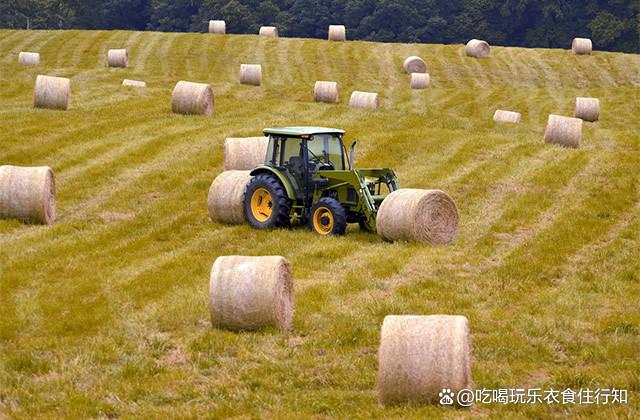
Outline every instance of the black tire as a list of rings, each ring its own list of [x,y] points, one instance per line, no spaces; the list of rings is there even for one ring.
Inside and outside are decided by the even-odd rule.
[[[347,220],[345,209],[336,199],[325,197],[318,200],[311,208],[309,219],[309,225],[312,231],[320,235],[342,235],[346,232]]]
[[[264,229],[282,227],[286,227],[290,225],[290,216],[292,203],[280,181],[274,175],[266,174],[259,174],[254,177],[247,186],[244,197],[244,208],[245,218],[252,227],[259,229]],[[269,214],[262,213],[252,208],[252,199],[258,190],[263,194],[265,189],[269,195],[269,201],[267,207],[271,210]]]

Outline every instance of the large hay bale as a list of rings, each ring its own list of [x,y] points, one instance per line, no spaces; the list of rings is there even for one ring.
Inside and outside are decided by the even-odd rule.
[[[225,138],[224,143],[224,170],[253,170],[256,166],[265,162],[268,145],[268,137],[249,137],[247,138]]]
[[[214,106],[214,97],[212,89],[208,84],[183,81],[179,81],[174,88],[172,95],[172,109],[173,113],[209,116],[212,114]]]
[[[16,219],[27,222],[45,224],[49,225],[55,222],[56,216],[56,190],[54,173],[50,167],[22,167],[5,165],[0,167],[0,219]]]
[[[574,38],[572,41],[572,45],[571,49],[573,55],[590,55],[592,52],[592,41],[587,38]]]
[[[260,36],[271,37],[275,37],[275,38],[279,37],[279,33],[277,27],[273,26],[262,26],[259,30],[259,34]]]
[[[109,49],[108,52],[108,67],[115,67],[126,68],[128,65],[128,54],[127,49]]]
[[[584,120],[582,121],[594,122],[599,120],[600,108],[600,103],[598,98],[576,97],[575,117]]]
[[[403,67],[406,73],[410,74],[415,73],[427,73],[427,67],[425,61],[421,58],[417,56],[411,56],[406,58],[403,64]]]
[[[466,44],[465,51],[467,56],[478,58],[488,58],[490,55],[490,45],[485,41],[476,39],[472,39]]]
[[[222,172],[216,177],[212,183],[208,195],[208,213],[212,221],[234,224],[239,224],[245,222],[244,213],[244,196],[247,185],[252,177],[249,173],[251,171],[232,170]]]
[[[427,73],[411,73],[410,78],[410,87],[413,89],[424,89],[428,87],[430,83],[430,75]]]
[[[410,241],[427,242],[433,244],[447,244],[453,241],[457,232],[459,218],[457,208],[451,197],[441,190],[399,189],[389,194],[380,205],[377,215],[377,231],[384,239],[392,241]]]
[[[368,92],[354,91],[350,97],[349,106],[353,108],[375,109],[379,107],[380,103],[379,99],[379,95],[376,93]]]
[[[209,23],[209,33],[220,34],[226,34],[226,22],[223,20],[210,20]]]
[[[211,270],[209,293],[209,303],[212,326],[232,330],[255,330],[266,327],[274,327],[287,330],[292,328],[294,312],[294,296],[292,276],[289,262],[282,256],[262,256],[258,257],[244,256],[221,256],[216,259]]]
[[[261,64],[241,64],[240,71],[240,83],[258,86],[261,84],[262,73]]]
[[[512,111],[500,110],[496,110],[492,119],[496,122],[516,123],[520,123],[522,118],[520,113]]]
[[[40,64],[40,55],[39,53],[31,52],[20,52],[19,55],[18,59],[18,63],[22,65],[36,66]]]
[[[378,399],[381,404],[388,405],[411,403],[415,404],[428,403],[438,403],[440,393],[444,389],[448,389],[456,394],[463,389],[472,389],[471,362],[471,341],[469,323],[467,317],[454,315],[431,315],[427,316],[405,315],[390,315],[385,317],[381,331],[380,345],[378,353]]]
[[[137,87],[142,88],[146,87],[146,83],[147,82],[134,80],[124,79],[122,83],[123,86],[133,87]]]
[[[70,108],[71,88],[71,79],[51,76],[37,75],[34,91],[34,107],[40,108],[66,110]]]
[[[338,103],[339,99],[338,83],[331,81],[316,81],[314,87],[314,101],[317,102]]]
[[[567,117],[550,114],[544,134],[544,139],[545,143],[549,143],[571,148],[579,148],[582,132],[582,127],[583,121],[578,118]]]
[[[333,41],[346,41],[346,29],[344,25],[331,25],[329,26],[328,35],[328,40]]]

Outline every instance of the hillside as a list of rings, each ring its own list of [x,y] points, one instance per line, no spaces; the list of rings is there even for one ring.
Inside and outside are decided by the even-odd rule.
[[[57,175],[59,219],[51,228],[0,220],[0,415],[65,417],[114,416],[400,416],[407,417],[479,415],[508,416],[579,415],[638,416],[640,318],[640,56],[598,52],[591,56],[572,57],[568,51],[493,47],[491,60],[464,58],[462,46],[328,42],[318,40],[121,31],[0,31],[0,164],[50,165]],[[358,139],[357,165],[395,168],[403,187],[440,188],[454,197],[460,212],[460,229],[454,245],[440,247],[388,242],[352,227],[344,238],[321,238],[304,229],[260,231],[210,222],[205,203],[210,182],[222,169],[223,138],[259,135],[263,127],[296,124],[345,128],[348,141]],[[478,388],[624,388],[631,394],[627,405],[478,405],[462,411],[440,407],[382,408],[376,402],[377,346],[384,315],[450,313],[468,316],[473,334],[473,381]],[[217,255],[286,255],[293,267],[296,298],[294,332],[233,333],[211,329],[207,304],[209,271]],[[576,95],[601,98],[601,122],[584,126],[582,147],[577,150],[544,145],[542,137],[548,113],[572,114]],[[211,118],[177,116],[171,113],[171,91],[178,79],[210,83],[215,93],[215,112]],[[72,78],[72,110],[65,112],[32,109],[33,83],[38,73]],[[401,63],[410,54],[426,59],[433,84],[424,91],[412,91]],[[340,105],[312,103],[313,84],[317,79],[340,82]],[[383,108],[374,112],[350,109],[347,104],[351,90],[380,92]],[[263,86],[253,87],[237,84],[240,63],[263,63]],[[107,48],[129,48],[130,68],[110,69],[105,66]],[[521,125],[496,125],[491,118],[496,108],[519,110],[524,116]],[[16,64],[19,51],[40,51],[43,66],[29,69]],[[146,80],[147,90],[125,89],[119,85],[124,78]]]

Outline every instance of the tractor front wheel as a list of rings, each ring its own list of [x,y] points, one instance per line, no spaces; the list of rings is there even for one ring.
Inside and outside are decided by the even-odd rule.
[[[284,188],[278,179],[274,176],[267,174],[259,174],[252,179],[247,186],[244,198],[244,204],[245,218],[252,227],[260,229],[269,228],[284,227],[289,226],[290,222],[291,202]]]
[[[331,235],[342,235],[346,232],[347,219],[345,210],[339,202],[332,198],[325,197],[318,200],[311,208],[309,225],[312,231],[324,236]]]

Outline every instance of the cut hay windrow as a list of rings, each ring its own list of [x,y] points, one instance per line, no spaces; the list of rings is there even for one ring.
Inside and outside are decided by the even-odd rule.
[[[214,97],[212,89],[208,84],[183,81],[179,81],[174,88],[172,95],[172,110],[174,113],[190,115],[200,115],[209,116],[213,113],[214,103]]]
[[[344,25],[331,25],[329,26],[328,35],[328,40],[333,41],[346,41],[346,29]]]
[[[599,120],[600,110],[600,102],[598,98],[576,97],[575,117],[584,120],[582,121],[594,122]]]
[[[406,73],[410,74],[415,73],[427,73],[427,67],[425,61],[421,58],[417,56],[410,56],[405,59],[403,63],[403,67]]]
[[[262,78],[262,68],[260,64],[241,64],[240,71],[240,84],[246,84],[260,86]]]
[[[338,103],[339,99],[338,83],[333,81],[316,81],[314,87],[314,102]]]
[[[427,88],[430,84],[430,75],[427,73],[411,73],[410,78],[410,85],[411,89],[423,89]]]
[[[380,105],[379,95],[377,93],[357,91],[353,91],[348,105],[353,108],[373,109],[377,109]]]
[[[277,27],[273,26],[262,26],[259,30],[259,35],[261,36],[268,37],[272,37],[276,38],[279,37],[279,33]]]
[[[572,43],[571,50],[573,55],[590,55],[592,52],[592,43],[591,39],[585,38],[573,38]]]
[[[18,63],[22,65],[32,66],[36,66],[40,64],[40,55],[39,53],[31,52],[20,52],[19,55],[18,59]]]
[[[63,110],[69,110],[71,99],[71,80],[67,78],[41,75],[37,75],[34,91],[34,107],[39,108]]]
[[[50,167],[24,167],[5,165],[0,167],[0,219],[16,219],[26,222],[50,225],[56,221],[56,187],[54,174]]]
[[[226,22],[223,20],[210,20],[209,22],[208,31],[209,33],[218,34],[226,34]]]
[[[108,66],[113,67],[126,68],[128,65],[128,53],[127,49],[110,49],[108,52]]]
[[[252,170],[258,165],[264,163],[268,146],[268,137],[250,137],[246,138],[225,138],[224,143],[224,171],[235,170]]]
[[[210,187],[208,195],[208,214],[212,221],[233,224],[239,224],[245,222],[244,211],[244,197],[247,185],[252,178],[250,171],[230,170],[221,173],[215,178]]]
[[[500,110],[496,110],[492,119],[496,122],[515,123],[517,124],[521,122],[522,117],[520,113],[512,111]]]
[[[122,86],[133,87],[143,88],[146,87],[146,82],[142,81],[132,80],[128,79],[124,79],[122,83]]]
[[[549,115],[547,125],[544,134],[544,142],[570,148],[579,148],[582,134],[583,119],[561,116],[552,114]]]
[[[466,55],[470,57],[481,58],[486,58],[490,57],[490,45],[485,41],[476,39],[472,39],[466,44],[465,51]]]

